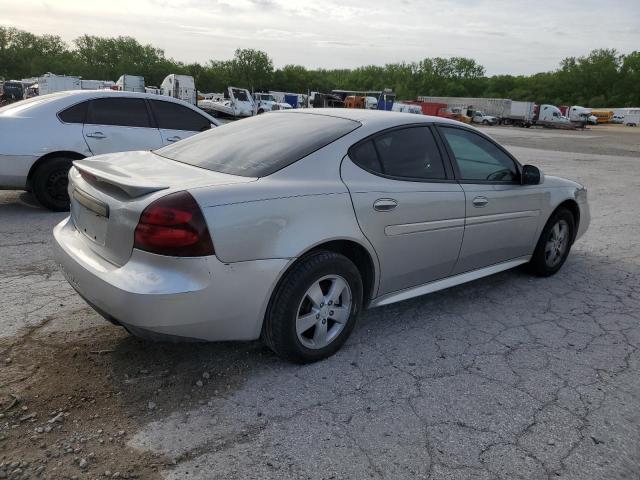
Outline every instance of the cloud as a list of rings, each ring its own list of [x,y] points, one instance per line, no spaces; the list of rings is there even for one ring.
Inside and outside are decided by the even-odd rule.
[[[416,60],[436,56],[462,56],[474,58],[492,74],[506,73],[523,74],[554,69],[563,57],[584,55],[594,48],[615,48],[622,52],[634,51],[640,42],[640,3],[626,0],[564,0],[539,0],[535,2],[504,0],[402,0],[396,3],[383,0],[253,0],[110,0],[108,8],[96,9],[94,4],[85,0],[69,0],[44,3],[40,0],[22,0],[4,5],[1,24],[14,25],[33,32],[58,34],[68,41],[84,33],[107,36],[130,35],[163,49],[168,56],[188,62],[231,58],[236,48],[256,48],[267,51],[276,65],[301,64],[309,67],[338,68]]]

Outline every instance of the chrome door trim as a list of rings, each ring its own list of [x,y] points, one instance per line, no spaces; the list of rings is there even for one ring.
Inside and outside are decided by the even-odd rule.
[[[418,286],[386,294],[370,301],[369,308],[373,308],[398,302],[455,286],[497,273],[510,269],[528,262],[532,256],[524,256],[479,269],[449,277]]]
[[[466,221],[466,225],[476,225],[516,219],[523,218],[537,217],[541,213],[537,210],[531,210],[529,211],[525,211],[505,213],[486,215],[467,217]]]
[[[386,226],[384,231],[386,236],[393,236],[416,233],[454,228],[459,228],[464,227],[465,218],[458,218],[456,219],[438,220],[434,221],[404,224]]]

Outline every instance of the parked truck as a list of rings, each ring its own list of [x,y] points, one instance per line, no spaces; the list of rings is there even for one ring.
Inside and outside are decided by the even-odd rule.
[[[145,93],[145,88],[144,77],[140,76],[124,74],[116,81],[115,90],[126,91]]]
[[[557,106],[547,104],[536,106],[536,109],[532,124],[540,126],[555,128],[571,129],[575,127],[571,122],[568,117],[562,115],[562,113]]]
[[[194,78],[187,75],[169,74],[163,81],[160,86],[161,94],[180,99],[194,105],[197,105],[197,93]]]
[[[512,125],[522,127],[530,127],[533,123],[536,112],[536,105],[534,102],[522,101],[512,101],[510,107],[509,113],[503,117],[502,122],[506,125]]]
[[[504,118],[511,113],[511,99],[485,98],[457,97],[443,97],[419,96],[418,101],[433,103],[443,103],[447,105],[448,110],[453,111],[455,108],[473,118],[476,112],[474,121],[478,123],[492,123],[489,117],[495,117],[500,124]]]

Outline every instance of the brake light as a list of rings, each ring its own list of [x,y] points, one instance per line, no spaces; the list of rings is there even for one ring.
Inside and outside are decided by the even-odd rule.
[[[163,197],[155,201],[145,208],[141,216],[135,231],[134,248],[162,255],[190,257],[211,255],[215,254],[212,240],[205,220],[195,199],[187,191],[181,191]]]

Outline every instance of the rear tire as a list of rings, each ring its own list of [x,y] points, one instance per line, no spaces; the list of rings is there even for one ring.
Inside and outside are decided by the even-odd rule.
[[[39,203],[44,207],[53,211],[68,211],[70,202],[67,191],[68,181],[68,172],[72,165],[72,160],[61,157],[57,157],[46,160],[43,164],[38,166],[34,174],[32,184],[32,189],[35,196]]]
[[[363,290],[362,282],[358,268],[345,256],[329,251],[316,251],[303,258],[285,275],[273,296],[265,317],[262,333],[262,339],[277,355],[286,360],[298,363],[308,363],[317,361],[332,355],[343,345],[353,329],[362,306]]]
[[[573,214],[565,208],[560,208],[553,213],[547,222],[541,234],[532,257],[528,265],[530,272],[537,276],[545,277],[555,274],[562,266],[568,257],[575,234],[575,220]]]

